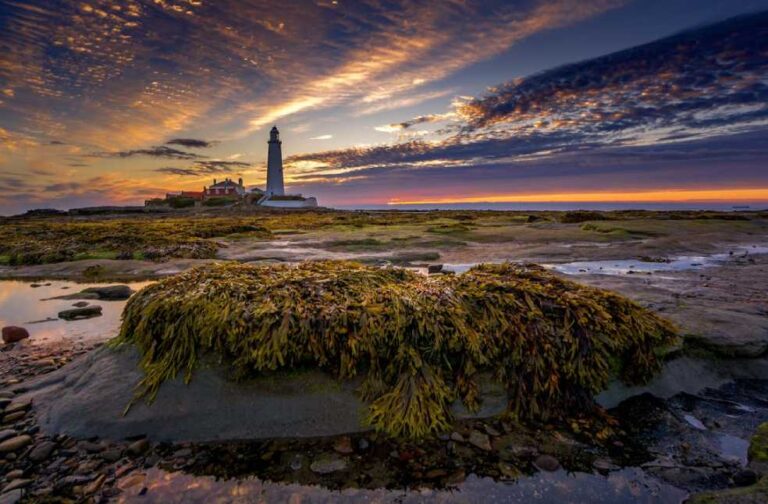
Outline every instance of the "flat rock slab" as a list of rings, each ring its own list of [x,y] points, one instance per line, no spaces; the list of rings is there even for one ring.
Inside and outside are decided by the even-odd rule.
[[[755,255],[748,263],[732,264],[691,271],[666,272],[650,275],[637,274],[629,275],[581,275],[570,277],[578,282],[615,291],[634,300],[676,323],[685,338],[686,345],[702,348],[726,358],[753,358],[768,354],[768,290],[764,288],[768,280],[768,255]]]
[[[30,383],[25,397],[33,400],[35,414],[42,430],[49,434],[66,434],[83,439],[95,436],[117,440],[133,436],[146,435],[154,441],[202,441],[325,436],[370,430],[362,421],[368,408],[359,398],[356,392],[359,382],[349,381],[341,382],[318,370],[284,372],[244,382],[230,381],[221,368],[209,366],[196,371],[188,386],[179,378],[162,384],[157,399],[150,405],[138,400],[124,417],[122,413],[133,397],[134,387],[144,376],[137,366],[139,354],[133,349],[118,350],[102,347]],[[485,383],[481,388],[485,400],[482,410],[471,416],[487,416],[500,413],[506,406],[506,397],[501,387]],[[456,406],[456,415],[462,417],[470,415]]]

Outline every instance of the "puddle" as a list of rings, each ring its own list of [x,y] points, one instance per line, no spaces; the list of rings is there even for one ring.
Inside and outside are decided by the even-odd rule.
[[[53,343],[65,340],[95,342],[109,339],[116,335],[120,325],[120,317],[126,301],[84,300],[90,304],[102,306],[102,316],[83,320],[67,321],[56,318],[59,311],[71,309],[78,300],[53,299],[43,299],[75,293],[85,288],[105,284],[91,283],[79,283],[64,281],[47,281],[35,282],[8,280],[1,280],[0,285],[0,326],[15,325],[25,327],[30,333],[29,343],[34,344],[42,344]],[[151,281],[125,283],[137,291],[152,282]],[[35,288],[30,286],[34,284],[42,285]]]
[[[591,274],[624,275],[631,272],[636,273],[671,272],[705,268],[719,265],[730,260],[746,257],[755,254],[768,254],[768,246],[753,245],[730,248],[728,252],[708,255],[694,256],[680,256],[671,258],[666,262],[649,262],[636,259],[617,260],[580,261],[558,264],[544,264],[543,266],[568,275]]]
[[[542,504],[559,504],[593,502],[667,504],[680,504],[687,496],[687,492],[649,477],[638,469],[623,469],[606,476],[584,473],[567,473],[562,470],[552,473],[539,473],[509,481],[501,481],[469,475],[465,481],[451,489],[367,489],[351,488],[335,491],[318,486],[267,482],[254,478],[238,480],[217,480],[212,477],[191,475],[179,472],[171,473],[156,469],[151,469],[143,473],[131,473],[117,483],[124,491],[116,501],[127,503],[161,502],[166,503],[197,503],[220,502],[243,503],[354,503],[361,502],[386,503],[439,503],[536,502]]]

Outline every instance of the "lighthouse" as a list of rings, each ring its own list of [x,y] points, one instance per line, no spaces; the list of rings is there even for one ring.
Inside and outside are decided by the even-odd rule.
[[[266,191],[266,195],[271,196],[284,196],[283,168],[282,163],[281,142],[279,138],[279,131],[274,125],[270,132],[270,138],[268,142],[267,177]]]

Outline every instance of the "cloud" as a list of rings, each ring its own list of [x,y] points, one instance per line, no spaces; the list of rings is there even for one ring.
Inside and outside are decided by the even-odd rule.
[[[580,158],[610,165],[628,157],[681,162],[697,159],[748,161],[764,160],[767,153],[744,144],[740,149],[722,147],[719,139],[756,133],[758,137],[768,132],[768,67],[763,56],[768,50],[768,11],[693,30],[638,47],[501,84],[482,97],[457,100],[454,110],[442,115],[427,115],[375,128],[387,132],[403,132],[413,126],[450,118],[451,125],[433,140],[406,139],[398,143],[294,155],[286,159],[286,166],[302,166],[298,180],[337,183],[410,171],[424,173],[470,171],[475,167],[507,167],[566,159],[572,164]],[[713,148],[702,149],[700,141]]]
[[[314,137],[310,137],[310,140],[328,140],[333,138],[333,135],[329,134],[323,134],[325,135],[321,135]]]
[[[189,148],[209,148],[219,143],[216,141],[209,141],[197,139],[185,138],[177,138],[167,141],[165,145],[178,145]]]
[[[155,146],[145,149],[137,149],[124,151],[108,152],[96,152],[86,155],[89,157],[112,158],[126,158],[138,156],[144,156],[169,159],[188,160],[204,158],[207,156],[195,154],[164,146]]]
[[[163,167],[153,170],[160,173],[165,173],[180,176],[198,176],[223,173],[231,173],[238,169],[250,167],[251,165],[245,162],[217,160],[208,160],[204,161],[195,161],[192,166],[184,168],[178,167]]]

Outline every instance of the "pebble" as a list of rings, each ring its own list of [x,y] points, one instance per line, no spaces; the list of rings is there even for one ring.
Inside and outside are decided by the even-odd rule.
[[[147,451],[150,446],[149,441],[145,438],[134,442],[128,446],[127,451],[130,454],[135,456],[140,455]]]
[[[452,441],[459,442],[464,442],[465,440],[463,436],[459,433],[455,431],[451,433],[450,438]]]
[[[30,408],[32,404],[31,400],[27,399],[28,400],[22,400],[13,402],[9,405],[7,407],[4,412],[6,415],[20,411],[24,411]]]
[[[6,414],[3,418],[3,423],[8,424],[12,424],[20,420],[26,416],[26,411],[17,411],[9,414]]]
[[[102,459],[108,462],[115,462],[119,460],[122,456],[122,450],[115,448],[116,449],[111,449],[103,451],[100,455]]]
[[[34,480],[30,479],[14,479],[7,485],[3,488],[2,492],[4,493],[12,491],[18,489],[22,488],[30,484]]]
[[[351,438],[347,436],[342,436],[335,441],[333,448],[336,452],[343,454],[350,454],[354,452],[352,444]]]
[[[31,436],[27,435],[21,435],[8,439],[0,444],[0,453],[14,452],[31,444],[33,440]]]
[[[22,469],[17,469],[9,472],[5,475],[6,480],[10,481],[12,480],[17,479],[22,477],[24,473]]]
[[[38,463],[43,461],[47,459],[51,454],[56,446],[54,442],[48,441],[43,441],[43,442],[35,446],[30,453],[28,457],[32,461]]]
[[[313,472],[320,474],[328,474],[340,471],[345,470],[347,466],[346,460],[333,455],[322,455],[311,463],[310,468]]]
[[[557,471],[560,467],[560,463],[556,458],[549,455],[539,455],[534,462],[535,467],[541,471],[552,472]]]
[[[740,487],[752,485],[757,482],[758,476],[756,472],[750,469],[742,469],[734,474],[732,478],[735,485]]]
[[[492,449],[488,435],[474,429],[470,434],[469,439],[469,443],[478,448],[485,451],[491,451]]]
[[[15,430],[11,429],[3,429],[5,430],[0,430],[0,442],[1,442],[12,437],[16,435],[17,433]]]

